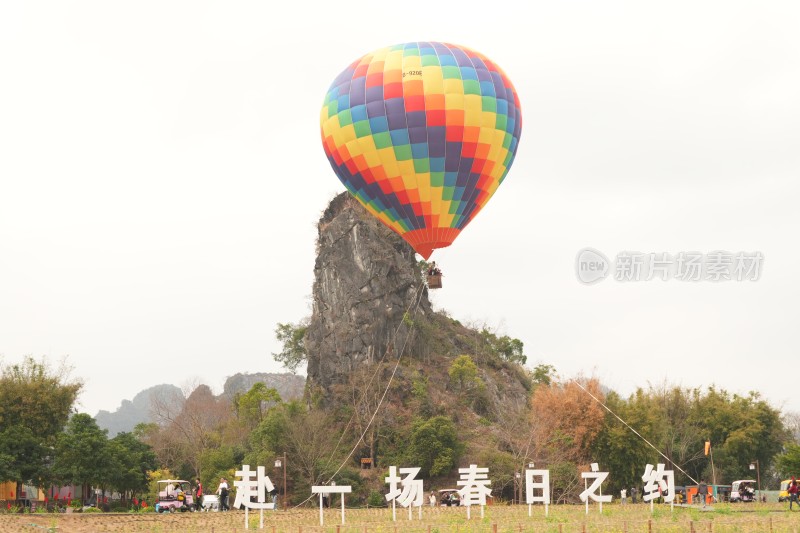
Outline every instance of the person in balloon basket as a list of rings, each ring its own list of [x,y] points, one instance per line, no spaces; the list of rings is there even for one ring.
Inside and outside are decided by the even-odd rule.
[[[217,492],[219,496],[219,511],[225,511],[229,510],[228,502],[227,502],[229,490],[227,481],[224,477],[220,479],[220,483],[218,487]]]
[[[441,271],[437,266],[435,261],[434,261],[429,265],[428,274],[430,276],[437,275],[441,275]]]

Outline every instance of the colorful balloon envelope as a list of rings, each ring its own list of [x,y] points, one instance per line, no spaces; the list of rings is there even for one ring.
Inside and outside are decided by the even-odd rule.
[[[367,210],[400,235],[426,260],[435,249],[449,246],[489,200],[505,177],[514,159],[521,131],[520,105],[516,90],[501,69],[486,57],[465,47],[435,42],[413,42],[380,49],[355,61],[337,77],[327,92],[321,114],[321,127],[324,150],[336,174],[349,191]]]

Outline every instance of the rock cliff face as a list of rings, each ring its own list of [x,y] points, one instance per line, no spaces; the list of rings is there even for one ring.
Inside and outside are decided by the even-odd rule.
[[[530,390],[530,381],[522,367],[503,360],[488,349],[482,332],[465,327],[442,312],[433,312],[424,282],[412,248],[370,214],[346,192],[333,199],[318,223],[318,252],[314,272],[312,316],[304,340],[308,356],[307,393],[329,407],[346,404],[353,389],[363,390],[364,371],[381,361],[385,354],[380,382],[385,383],[397,356],[402,354],[402,362],[390,400],[396,405],[408,403],[414,377],[428,380],[430,399],[441,406],[442,412],[449,412],[453,395],[464,396],[466,391],[451,388],[448,370],[455,358],[466,353],[479,366],[478,375],[483,385],[479,400],[470,402],[477,413],[495,416],[512,406],[524,409]],[[473,400],[477,391],[470,391]]]
[[[342,193],[332,200],[318,224],[318,253],[314,270],[313,303],[312,317],[305,338],[305,344],[308,354],[308,384],[328,395],[332,385],[346,383],[351,375],[360,365],[374,363],[386,353],[402,349],[412,354],[419,348],[420,336],[409,335],[410,318],[431,314],[431,306],[412,248],[370,214],[347,193]]]

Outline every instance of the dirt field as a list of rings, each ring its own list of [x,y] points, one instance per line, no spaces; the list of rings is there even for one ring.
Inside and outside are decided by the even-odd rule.
[[[265,512],[264,532],[321,533],[383,533],[406,532],[435,533],[464,532],[548,532],[559,533],[586,532],[718,532],[800,532],[800,509],[790,514],[785,504],[738,504],[702,511],[696,508],[677,508],[671,513],[668,506],[657,507],[653,516],[646,505],[606,505],[601,516],[596,506],[590,508],[590,515],[585,515],[583,506],[551,506],[547,519],[541,506],[534,507],[532,517],[528,517],[527,507],[519,506],[487,507],[482,521],[479,509],[473,507],[472,520],[466,520],[466,510],[457,508],[423,508],[422,520],[408,520],[407,511],[398,509],[396,522],[392,521],[391,509],[347,509],[345,517],[346,523],[341,525],[340,510],[325,510],[325,527],[319,526],[319,510],[308,509],[289,511]],[[222,513],[148,514],[46,514],[0,515],[0,533],[41,532],[66,533],[143,532],[174,533],[232,533],[244,530],[244,511]],[[249,530],[257,530],[259,525],[258,512],[250,514]]]

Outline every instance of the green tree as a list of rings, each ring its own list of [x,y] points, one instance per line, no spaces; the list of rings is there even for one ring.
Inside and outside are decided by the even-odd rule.
[[[448,374],[452,383],[458,384],[458,389],[462,391],[477,385],[480,381],[478,374],[478,368],[469,355],[463,355],[456,357],[448,370]]]
[[[42,481],[50,477],[47,471],[45,457],[48,451],[42,440],[36,436],[31,428],[18,425],[11,425],[0,430],[0,479],[8,481],[20,481],[34,479]]]
[[[410,464],[418,465],[421,469],[420,476],[425,477],[429,476],[434,477],[446,474],[457,465],[458,460],[463,452],[463,446],[459,439],[455,425],[451,419],[445,416],[437,416],[426,420],[417,420],[413,425],[410,439],[407,459]]]
[[[304,337],[308,327],[307,324],[278,323],[275,332],[277,340],[283,344],[281,352],[272,354],[273,358],[284,365],[290,372],[295,373],[298,367],[306,362],[308,355],[304,343]]]
[[[776,462],[776,466],[777,472],[781,478],[785,479],[793,475],[797,475],[800,470],[800,445],[796,444],[788,444],[784,452],[777,457]]]
[[[287,476],[289,480],[289,492],[302,501],[308,493],[311,485],[325,483],[329,480],[323,477],[330,469],[330,464],[338,464],[346,450],[341,449],[336,453],[336,438],[331,439],[331,428],[335,427],[330,413],[317,409],[310,409],[298,400],[282,403],[269,410],[263,420],[251,434],[250,449],[245,456],[248,461],[267,465],[285,452],[287,456]]]
[[[0,481],[24,481],[33,480],[42,485],[49,481],[48,463],[52,455],[51,450],[58,435],[65,425],[82,386],[81,382],[69,378],[69,368],[62,364],[59,368],[51,368],[44,360],[40,362],[28,356],[22,363],[0,367]]]
[[[293,401],[286,404],[281,405],[279,409],[270,410],[260,424],[251,432],[250,439],[251,448],[257,455],[266,450],[267,455],[271,456],[278,452],[285,451],[286,443],[286,436],[288,432],[288,426],[291,420],[295,416],[299,416],[300,407],[298,403]]]
[[[748,468],[752,460],[758,460],[762,472],[767,472],[771,470],[775,456],[782,450],[784,443],[789,442],[791,437],[784,427],[778,410],[772,407],[755,392],[750,392],[747,396],[731,395],[724,390],[718,390],[714,387],[709,387],[705,393],[698,390],[691,391],[693,404],[689,417],[689,421],[702,428],[704,438],[710,441],[713,448],[716,478],[718,482],[729,482],[736,479],[749,478],[752,474]],[[705,466],[702,475],[711,480],[711,468],[703,455],[698,442],[697,455],[702,458],[698,463]]]
[[[222,446],[217,448],[207,449],[203,451],[200,457],[201,470],[204,472],[203,481],[209,490],[215,490],[220,477],[226,477],[230,480],[234,468],[242,464],[237,460],[241,457],[237,454],[237,450],[230,446]]]
[[[494,346],[496,351],[500,354],[502,358],[509,362],[516,363],[522,365],[526,364],[527,358],[523,353],[523,343],[521,340],[504,335],[505,336],[498,337]]]
[[[531,373],[531,381],[536,385],[542,385],[549,386],[555,378],[555,367],[548,364],[540,364],[535,366]]]
[[[124,432],[115,436],[110,442],[110,455],[111,465],[108,483],[126,498],[147,491],[149,482],[147,472],[154,470],[159,466],[152,448],[138,439],[135,434]]]
[[[610,479],[608,490],[615,492],[634,485],[642,485],[641,477],[644,471],[644,464],[662,462],[662,458],[639,437],[613,415],[606,412],[602,428],[593,445],[594,460],[602,464],[605,469],[614,473]],[[641,389],[626,401],[613,391],[605,397],[605,405],[647,438],[652,439],[657,431],[661,412],[653,408],[649,401],[641,401],[647,398]]]
[[[249,391],[237,397],[236,402],[237,410],[240,418],[253,427],[262,421],[265,414],[271,406],[280,403],[282,400],[278,392],[275,388],[268,388],[264,382],[258,382],[253,385]]]
[[[604,464],[615,473],[611,485],[612,491],[638,483],[645,464],[662,462],[675,471],[677,484],[693,483],[692,478],[727,483],[737,479],[750,477],[749,463],[758,459],[762,473],[771,471],[775,455],[789,438],[788,432],[784,429],[779,412],[754,393],[745,396],[733,395],[710,386],[706,391],[664,385],[639,390],[625,400],[612,392],[608,396],[605,405],[637,431],[637,435],[611,414],[606,414],[602,429],[594,445],[594,458]],[[709,457],[704,454],[705,440],[711,440],[714,459],[713,471]],[[648,446],[643,439],[650,441],[658,451]]]
[[[107,436],[107,430],[101,430],[91,415],[80,413],[73,416],[68,422],[64,432],[57,437],[53,469],[54,476],[64,484],[72,484],[84,486],[108,486],[111,480],[112,461],[111,456],[111,449]]]
[[[506,361],[522,365],[526,364],[527,358],[523,352],[524,345],[522,341],[518,339],[507,336],[509,335],[498,336],[487,329],[483,328],[480,333],[480,337],[490,352]]]

